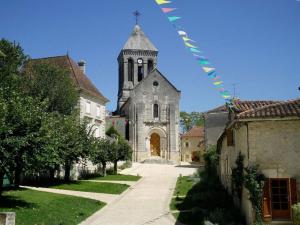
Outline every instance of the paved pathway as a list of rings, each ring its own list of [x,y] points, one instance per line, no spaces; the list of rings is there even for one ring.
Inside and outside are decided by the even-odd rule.
[[[87,192],[77,191],[66,190],[58,189],[47,188],[37,187],[25,186],[21,186],[21,187],[38,191],[48,192],[52,193],[68,195],[82,197],[96,200],[104,202],[108,204],[111,203],[119,197],[119,195],[110,194],[98,193]]]
[[[134,163],[132,167],[121,172],[125,174],[138,175],[144,176],[135,184],[131,186],[131,187],[103,209],[97,212],[79,225],[144,225],[148,224],[155,225],[175,225],[175,220],[169,212],[169,205],[177,179],[180,174],[185,175],[189,175],[195,172],[196,169],[185,166],[177,167],[172,165],[140,164]]]

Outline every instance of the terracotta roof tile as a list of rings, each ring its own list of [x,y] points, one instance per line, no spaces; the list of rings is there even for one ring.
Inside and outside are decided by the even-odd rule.
[[[78,88],[86,92],[92,96],[97,98],[105,102],[108,102],[109,100],[103,96],[101,92],[97,89],[89,79],[87,76],[79,67],[68,55],[63,55],[65,56],[59,56],[49,57],[45,58],[31,59],[29,63],[32,64],[42,63],[55,65],[70,72],[70,76],[73,81]]]
[[[242,108],[247,110],[245,110],[236,114],[236,118],[238,119],[255,118],[265,118],[280,117],[284,117],[295,116],[300,117],[300,99],[294,99],[296,100],[282,101],[273,101],[275,102],[267,101],[259,101],[256,103],[252,103],[252,108],[246,109],[246,107]],[[238,104],[244,106],[248,104],[243,104],[243,101]]]
[[[192,128],[187,132],[181,135],[181,137],[204,137],[204,127],[198,127],[196,126]]]

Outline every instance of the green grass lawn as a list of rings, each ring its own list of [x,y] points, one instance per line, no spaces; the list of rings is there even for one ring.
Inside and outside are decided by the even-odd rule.
[[[138,176],[130,175],[116,174],[118,175],[108,175],[104,177],[100,176],[92,178],[89,179],[91,180],[105,180],[122,181],[137,181],[142,177]]]
[[[5,191],[0,199],[0,211],[5,211],[16,212],[16,225],[76,225],[103,207],[105,203],[93,200],[70,196],[56,194],[29,190],[20,189],[18,190]]]
[[[111,194],[120,194],[128,188],[129,186],[125,184],[107,183],[101,183],[85,181],[71,181],[73,182],[64,183],[53,185],[48,185],[47,187],[51,188],[69,190],[79,191],[88,192],[104,193]]]
[[[188,176],[180,176],[182,177],[178,177],[172,200],[170,204],[170,209],[173,210],[178,210],[177,204],[179,200],[180,201],[181,201],[186,198],[185,197],[188,193],[192,188],[194,184],[194,181]],[[174,215],[177,219],[178,215],[178,212],[176,217],[176,215]]]
[[[205,220],[209,220],[215,224],[224,225],[239,225],[244,224],[243,218],[237,208],[235,208],[233,203],[232,198],[222,186],[215,174],[208,174],[207,172],[199,170],[196,178],[190,177],[179,177],[177,181],[172,200],[171,199],[170,207],[171,211],[177,210],[172,214],[177,220],[187,225],[202,225]]]

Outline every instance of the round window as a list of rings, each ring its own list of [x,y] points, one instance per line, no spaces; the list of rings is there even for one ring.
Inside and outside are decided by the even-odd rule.
[[[159,84],[157,81],[154,81],[153,84],[153,86],[157,87]]]

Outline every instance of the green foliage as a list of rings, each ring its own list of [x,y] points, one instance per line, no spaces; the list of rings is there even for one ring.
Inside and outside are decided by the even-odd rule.
[[[98,201],[84,198],[36,191],[19,189],[14,191],[5,191],[2,197],[0,197],[0,212],[6,212],[11,211],[16,212],[16,225],[31,225],[35,224],[42,225],[42,224],[49,225],[74,225],[78,224],[103,207],[106,203]]]
[[[241,201],[243,185],[244,181],[244,172],[243,174],[244,166],[244,156],[243,156],[240,151],[239,154],[237,158],[235,164],[236,162],[236,167],[232,169],[232,192],[236,194],[237,194],[237,196]]]
[[[300,203],[296,204],[292,206],[293,215],[293,219],[294,225],[300,225]]]
[[[25,61],[29,58],[23,53],[23,49],[20,46],[3,39],[0,42],[0,50],[5,57],[0,56],[0,183],[0,196],[3,176],[5,174],[18,186],[21,173],[26,170],[26,174],[35,175],[45,173],[49,170],[54,177],[54,171],[60,164],[65,164],[66,170],[66,177],[72,163],[85,158],[89,147],[90,132],[87,132],[87,124],[79,122],[79,115],[74,109],[78,100],[78,94],[67,73],[54,66],[46,65],[37,65],[30,68],[22,66],[29,64]]]
[[[245,168],[244,183],[245,187],[248,189],[250,196],[250,200],[254,209],[255,213],[256,220],[258,223],[262,222],[262,206],[263,192],[264,180],[265,180],[264,176],[260,171],[258,165],[253,165],[255,166],[249,166]]]
[[[106,131],[106,135],[110,137],[114,137],[118,138],[121,137],[120,133],[116,130],[114,126],[112,126]]]
[[[219,156],[216,150],[216,146],[214,145],[210,145],[208,149],[204,154],[205,166],[205,170],[206,168],[207,173],[212,174],[216,174],[217,170],[217,166],[219,162]]]
[[[69,76],[68,72],[56,66],[48,64],[36,64],[38,65],[28,66],[25,71],[24,81],[25,91],[29,93],[27,95],[39,97],[42,101],[46,99],[48,103],[47,110],[49,112],[57,112],[64,115],[70,115],[73,111],[77,104],[79,96],[78,92],[74,86]]]
[[[204,117],[203,113],[197,112],[192,112],[190,113],[183,111],[181,112],[180,113],[180,124],[183,132],[187,132],[188,131],[194,126],[204,126]]]

